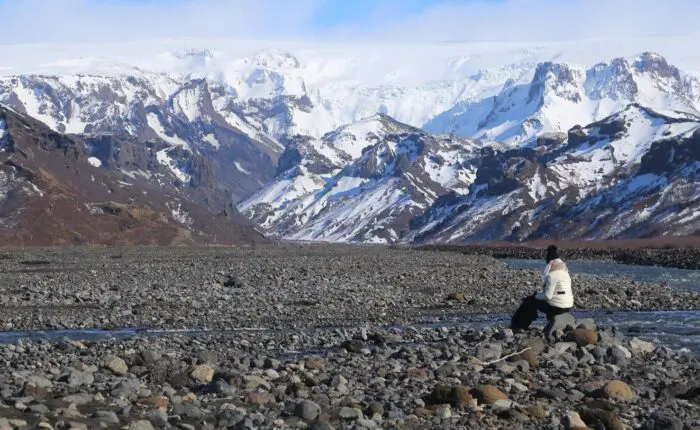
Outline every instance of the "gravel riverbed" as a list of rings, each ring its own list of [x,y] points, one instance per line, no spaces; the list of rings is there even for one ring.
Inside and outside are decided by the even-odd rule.
[[[548,340],[538,327],[519,334],[502,327],[428,326],[419,323],[446,320],[472,312],[509,311],[539,286],[539,273],[508,270],[504,264],[490,257],[365,246],[282,245],[240,249],[70,248],[0,253],[0,326],[7,330],[132,327],[160,329],[266,329],[223,332],[141,334],[125,337],[92,339],[22,339],[0,346],[0,430],[17,429],[316,429],[700,429],[700,363],[697,357],[634,338],[623,338],[621,331],[591,320],[578,321]],[[698,310],[700,294],[622,279],[573,274],[578,310]]]
[[[559,333],[559,338],[547,340],[537,328],[516,335],[507,329],[493,328],[478,331],[465,328],[347,329],[322,329],[311,332],[243,333],[219,335],[140,337],[94,341],[27,341],[0,347],[0,418],[0,429],[92,429],[96,428],[145,430],[155,428],[180,429],[454,429],[697,429],[700,424],[700,363],[697,359],[636,339],[623,339],[612,327],[596,327],[592,321],[578,321],[581,329]]]
[[[265,247],[228,249],[220,248],[73,248],[1,253],[0,258],[0,330],[138,327],[165,329],[306,328],[438,321],[466,313],[507,312],[514,310],[522,298],[540,288],[540,273],[509,270],[504,263],[490,257],[365,246],[281,245]],[[598,277],[573,273],[576,310],[587,311],[615,310],[700,310],[700,294],[620,278]]]

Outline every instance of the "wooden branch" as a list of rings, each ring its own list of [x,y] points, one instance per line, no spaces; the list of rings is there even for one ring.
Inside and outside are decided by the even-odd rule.
[[[487,362],[481,362],[481,364],[486,365],[490,365],[507,359],[514,356],[521,354],[526,351],[532,349],[531,347],[527,347],[521,351],[510,354],[500,358],[499,359]]]

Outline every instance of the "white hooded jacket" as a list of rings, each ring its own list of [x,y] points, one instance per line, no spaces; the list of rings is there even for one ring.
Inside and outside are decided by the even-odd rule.
[[[572,308],[574,304],[574,300],[571,285],[571,281],[566,264],[560,259],[554,259],[546,267],[543,273],[543,291],[536,295],[536,299],[545,301],[552,306],[565,309]]]

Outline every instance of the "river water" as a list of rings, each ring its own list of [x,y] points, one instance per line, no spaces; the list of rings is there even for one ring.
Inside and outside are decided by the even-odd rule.
[[[700,311],[683,312],[679,311],[663,312],[577,312],[572,313],[578,318],[593,318],[600,326],[614,325],[622,329],[627,335],[662,343],[673,348],[680,348],[692,353],[700,355]],[[689,289],[700,292],[700,271],[696,271],[587,261],[573,261],[567,263],[572,273],[594,274],[600,276],[624,276],[642,282],[665,283],[675,288]],[[15,342],[24,339],[36,339],[59,340],[65,338],[88,340],[109,337],[125,337],[137,335],[156,336],[170,333],[166,331],[152,331],[127,328],[115,330],[97,330],[93,329],[19,332],[0,332],[0,343]],[[509,324],[510,315],[505,313],[465,314],[449,322],[444,322],[435,325],[453,325],[468,326],[476,328],[497,325],[505,327]],[[542,270],[542,262],[537,260],[521,260],[510,259],[504,260],[513,270]],[[196,335],[199,331],[177,333]],[[534,324],[544,325],[544,321],[540,320]]]
[[[595,319],[598,324],[613,324],[621,328],[630,336],[635,336],[642,339],[659,341],[674,348],[684,348],[696,354],[700,354],[700,311],[672,311],[668,312],[612,312],[600,313],[572,312],[578,318],[584,318],[589,317]],[[623,276],[641,282],[667,284],[672,287],[700,292],[700,271],[676,269],[659,267],[628,265],[607,262],[585,261],[568,261],[567,264],[571,273],[593,274],[599,276]],[[544,262],[538,260],[503,259],[511,269],[542,271]]]

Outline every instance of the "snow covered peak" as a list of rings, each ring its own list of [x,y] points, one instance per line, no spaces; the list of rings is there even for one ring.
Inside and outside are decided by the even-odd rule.
[[[301,64],[298,58],[288,52],[275,49],[265,49],[267,50],[262,50],[251,56],[243,58],[233,64],[251,65],[256,67],[277,70],[297,69],[301,68]]]
[[[635,81],[630,64],[625,60],[621,58],[617,58],[608,63],[600,63],[592,67],[586,72],[585,91],[589,94],[592,99],[603,99],[608,98],[612,100],[632,100],[637,96],[639,89]]]
[[[553,96],[568,100],[577,103],[581,101],[580,84],[582,77],[581,71],[566,64],[555,63],[551,62],[545,62],[537,66],[531,85],[529,93],[529,100],[541,104],[547,101],[543,99],[551,92]]]
[[[175,114],[184,117],[190,122],[196,122],[198,119],[206,122],[211,122],[211,115],[214,111],[207,81],[204,79],[195,79],[182,86],[171,96],[169,102]]]
[[[401,123],[383,114],[377,114],[327,134],[321,139],[305,139],[291,144],[281,158],[277,178],[249,199],[241,203],[238,208],[267,229],[274,228],[274,234],[302,240],[329,240],[381,242],[395,242],[409,229],[408,222],[414,214],[426,209],[449,190],[457,194],[466,194],[474,175],[474,165],[469,161],[479,153],[480,147],[473,141],[446,136],[434,136]]]
[[[636,69],[640,72],[652,73],[658,77],[671,78],[679,78],[680,73],[677,68],[669,64],[665,58],[659,54],[655,53],[645,52],[636,58],[634,64]]]
[[[225,73],[225,82],[234,89],[238,97],[243,100],[270,100],[280,97],[289,96],[302,97],[307,94],[303,73],[298,60],[290,54],[276,51],[263,51],[251,57],[246,57],[236,61],[229,65]]]
[[[460,105],[438,116],[426,124],[425,128],[432,132],[443,132],[449,123],[450,129],[458,135],[480,139],[501,141],[514,146],[532,144],[540,134],[564,132],[577,124],[590,124],[624,109],[628,104],[635,103],[657,110],[674,110],[697,114],[700,103],[696,78],[690,75],[684,76],[659,55],[646,53],[632,61],[621,58],[598,64],[588,69],[567,64],[544,62],[538,65],[533,72],[531,80],[510,81],[511,85],[505,85],[495,97],[485,98]]]
[[[346,153],[354,160],[360,157],[366,148],[374,145],[391,134],[410,131],[418,131],[417,129],[401,123],[386,115],[379,113],[364,119],[341,127],[325,135],[322,140],[333,147]]]

